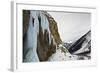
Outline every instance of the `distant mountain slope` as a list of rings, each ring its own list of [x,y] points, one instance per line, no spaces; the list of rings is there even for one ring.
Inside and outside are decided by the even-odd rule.
[[[75,43],[71,44],[70,49],[69,47],[69,52],[72,54],[78,54],[81,53],[79,54],[83,53],[87,53],[85,52],[90,53],[91,51],[91,31],[88,31],[88,32],[76,41]]]
[[[61,61],[74,60],[87,60],[91,58],[91,31],[88,31],[87,33],[80,38],[75,42],[71,43],[63,43],[59,45],[58,46],[56,51],[57,52],[53,54],[49,59],[49,61]]]

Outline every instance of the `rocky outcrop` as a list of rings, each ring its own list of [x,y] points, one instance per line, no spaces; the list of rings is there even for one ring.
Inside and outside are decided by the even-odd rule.
[[[34,61],[32,57],[29,57],[34,55],[35,57],[37,56],[32,53],[36,53],[35,54],[37,53],[39,60],[40,61],[47,61],[50,56],[54,53],[56,52],[56,46],[62,42],[60,38],[60,36],[58,32],[58,29],[56,21],[51,17],[53,16],[50,16],[47,12],[43,11],[29,11],[25,10],[27,11],[23,11],[23,32],[24,36],[23,39],[24,37],[23,42],[23,61],[25,62],[29,62]],[[34,51],[33,52],[30,52],[30,50],[32,51],[33,48]],[[30,60],[27,59],[31,58],[30,59]]]
[[[62,43],[62,41],[59,34],[58,29],[57,23],[56,22],[53,17],[48,14],[49,13],[45,13],[45,14],[47,17],[49,24],[49,28],[51,32],[51,33],[53,36],[55,40],[55,41],[58,45]]]

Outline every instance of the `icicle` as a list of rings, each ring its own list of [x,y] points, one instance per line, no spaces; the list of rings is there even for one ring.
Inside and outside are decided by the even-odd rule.
[[[26,56],[26,60],[29,61],[33,62],[34,61],[38,62],[39,60],[36,50],[37,48],[37,34],[39,30],[39,24],[37,16],[38,17],[37,11],[30,11],[30,18],[28,31],[27,36],[28,34],[28,48],[30,49],[27,55]],[[33,24],[32,22],[32,18],[34,18],[34,22]],[[34,24],[34,27],[33,25]]]
[[[40,11],[41,23],[41,25],[43,32],[44,35],[44,31],[47,30],[49,34],[49,44],[51,43],[51,36],[50,35],[51,35],[49,27],[49,23],[47,18],[44,14],[44,13]]]

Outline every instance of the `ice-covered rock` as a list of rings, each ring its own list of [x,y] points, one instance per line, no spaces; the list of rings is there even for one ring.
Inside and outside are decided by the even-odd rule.
[[[27,27],[23,29],[23,35],[24,33],[23,38],[23,62],[27,62],[42,61],[47,61],[50,56],[54,53],[56,52],[56,45],[60,44],[61,42],[60,36],[58,32],[58,29],[56,21],[51,17],[51,15],[44,11],[38,11],[32,10],[27,12],[27,9],[25,12],[25,10],[22,12],[26,14],[23,14],[24,19],[23,23],[23,27]],[[29,19],[27,18],[28,16],[29,18]],[[27,23],[25,22],[26,20],[27,22]],[[29,25],[28,23],[29,20]]]

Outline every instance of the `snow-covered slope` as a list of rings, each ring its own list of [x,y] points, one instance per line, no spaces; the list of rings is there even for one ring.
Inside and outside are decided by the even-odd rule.
[[[49,61],[62,61],[73,60],[77,60],[78,58],[79,57],[75,55],[71,55],[68,50],[69,49],[67,49],[61,44],[57,47],[56,51],[57,52],[53,54],[49,59]]]
[[[70,53],[75,54],[81,53],[87,50],[90,50],[91,46],[91,31],[89,31],[85,34],[75,42],[71,44],[70,48],[69,49]],[[88,48],[90,49],[87,49]]]

